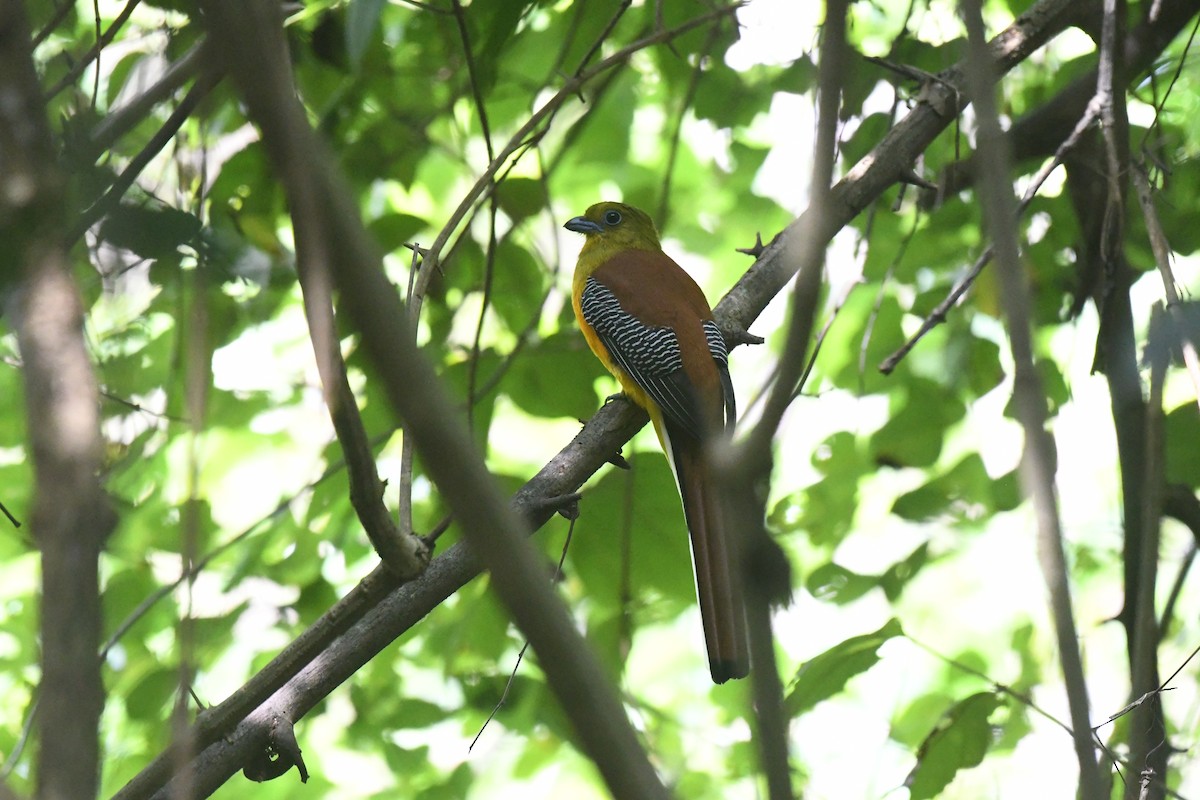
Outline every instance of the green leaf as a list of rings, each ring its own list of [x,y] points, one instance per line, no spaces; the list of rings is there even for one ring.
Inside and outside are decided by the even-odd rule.
[[[817,599],[833,602],[838,605],[843,605],[858,599],[878,585],[878,577],[853,572],[831,561],[814,570],[809,574],[805,582],[806,588]]]
[[[201,230],[200,220],[192,214],[167,206],[161,206],[121,204],[106,217],[99,227],[99,238],[116,247],[128,250],[143,258],[155,259],[172,254],[181,246],[192,243]]]
[[[993,481],[987,473],[981,457],[976,453],[970,453],[944,474],[901,496],[893,504],[892,511],[900,517],[914,521],[927,521],[942,515],[948,515],[959,522],[976,521],[985,518],[986,514],[994,509],[992,485]]]
[[[125,698],[125,710],[132,719],[147,721],[161,718],[176,692],[179,684],[179,674],[177,670],[162,667],[153,670],[143,677],[132,689]]]
[[[934,464],[940,454],[944,437],[950,425],[960,420],[965,415],[965,406],[957,396],[932,380],[914,379],[908,384],[907,395],[902,406],[870,440],[876,463],[897,467],[928,467]]]
[[[935,797],[948,786],[959,770],[970,768],[981,763],[994,739],[994,733],[988,717],[1003,703],[1000,696],[990,692],[983,692],[971,696],[961,701],[948,711],[922,743],[917,755],[917,763],[905,781],[912,800],[922,800]]]
[[[827,370],[835,384],[857,394],[893,392],[897,389],[897,375],[884,375],[878,368],[879,364],[906,340],[902,324],[903,314],[895,297],[885,295],[877,301],[874,293],[867,291],[856,291],[849,296],[835,325],[831,329],[821,353],[822,369]],[[899,374],[905,374],[906,366],[902,361]],[[885,228],[892,223],[882,222]]]
[[[496,197],[500,208],[515,224],[538,213],[546,207],[548,202],[543,181],[531,178],[507,178],[496,187]]]
[[[360,69],[364,55],[373,38],[375,31],[379,24],[381,12],[385,5],[385,0],[351,0],[346,12],[346,23],[345,27],[346,47],[351,65],[355,71]]]
[[[398,728],[427,728],[447,718],[448,711],[434,703],[415,698],[407,697],[399,700],[395,707],[394,722]]]
[[[539,302],[544,292],[545,272],[540,264],[527,249],[515,243],[511,237],[507,237],[497,245],[493,263],[493,281],[491,299],[493,307],[511,331],[520,331],[528,327],[539,307]]]
[[[887,132],[892,124],[891,115],[880,112],[864,117],[856,130],[841,146],[842,155],[849,164],[855,164],[874,148]]]
[[[1195,187],[1200,181],[1200,158],[1193,156],[1172,164],[1170,170],[1170,180],[1166,181],[1161,194],[1155,202],[1165,233],[1173,251],[1182,255],[1188,255],[1200,248],[1200,227],[1194,223],[1196,206]]]
[[[924,543],[919,546],[908,556],[890,567],[880,576],[879,583],[888,601],[893,603],[897,601],[904,588],[923,568],[929,560],[929,543]]]
[[[1165,445],[1165,476],[1168,484],[1181,484],[1193,488],[1200,487],[1200,449],[1197,445],[1200,440],[1200,416],[1194,403],[1185,403],[1170,411],[1165,418],[1163,433]]]
[[[803,531],[814,545],[831,547],[840,542],[850,531],[858,498],[858,488],[860,479],[874,469],[853,434],[843,431],[832,435],[813,452],[812,463],[824,477],[802,491],[785,497],[772,509],[768,522],[772,529],[780,532]]]
[[[416,234],[426,229],[428,225],[424,219],[413,215],[400,213],[389,213],[370,221],[367,228],[384,253],[392,253],[400,250],[405,244],[412,243]],[[411,255],[410,251],[406,250],[404,252]]]
[[[584,582],[589,602],[597,604],[606,616],[622,608],[621,594],[624,570],[628,570],[628,585],[634,594],[634,602],[659,597],[666,601],[648,608],[656,618],[671,618],[696,602],[688,536],[678,492],[664,456],[656,452],[638,452],[627,457],[632,470],[609,470],[595,487],[584,493],[569,556],[572,571]]]
[[[471,3],[468,14],[469,21],[476,24],[472,26],[475,37],[473,41],[480,42],[476,49],[476,75],[479,90],[485,95],[491,91],[497,80],[500,61],[502,54],[511,42],[526,8],[533,3],[528,0],[493,0],[486,3]]]
[[[725,128],[748,125],[764,107],[763,96],[771,94],[770,86],[757,86],[749,82],[744,74],[720,64],[702,72],[696,85],[693,109],[698,118],[710,120],[717,125]]]
[[[825,564],[812,571],[805,582],[807,590],[816,598],[843,606],[858,599],[874,588],[881,588],[890,602],[895,602],[905,587],[923,568],[928,560],[929,543],[923,543],[905,558],[891,566],[880,575],[871,575],[856,573],[832,561]]]
[[[573,331],[557,333],[529,347],[514,360],[502,384],[502,390],[525,412],[536,416],[587,419],[598,409],[601,401],[594,388],[596,379],[606,372],[588,350],[581,335]]]
[[[785,708],[790,718],[794,718],[813,708],[820,702],[841,692],[850,679],[867,671],[879,661],[878,650],[887,640],[903,635],[899,621],[893,618],[877,631],[848,639],[803,664],[797,673],[785,698]]]

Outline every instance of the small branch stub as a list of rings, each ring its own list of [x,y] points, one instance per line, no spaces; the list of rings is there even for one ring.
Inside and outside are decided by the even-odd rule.
[[[735,248],[736,252],[750,256],[756,259],[760,257],[765,250],[765,246],[761,237],[761,232],[756,232],[756,240],[754,245],[748,248]]]
[[[291,721],[283,717],[275,716],[272,720],[268,746],[243,767],[243,775],[251,781],[263,782],[280,777],[290,770],[293,765],[297,768],[302,782],[306,784],[309,776],[302,757],[302,753],[295,736],[294,727]]]

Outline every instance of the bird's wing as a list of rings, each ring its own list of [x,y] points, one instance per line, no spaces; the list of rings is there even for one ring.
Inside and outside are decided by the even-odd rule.
[[[588,277],[582,294],[581,307],[583,318],[593,329],[613,360],[661,409],[666,419],[698,439],[702,439],[702,415],[695,389],[683,368],[683,358],[677,334],[671,327],[649,325],[625,310],[611,289],[593,277]],[[712,324],[720,344],[720,364],[727,376],[727,357],[719,330]],[[712,347],[712,337],[705,325],[705,333]]]

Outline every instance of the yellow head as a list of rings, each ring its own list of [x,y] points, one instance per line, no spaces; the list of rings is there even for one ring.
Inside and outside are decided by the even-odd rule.
[[[563,225],[566,229],[583,234],[587,237],[580,255],[581,261],[599,256],[601,260],[623,250],[639,250],[660,251],[661,247],[658,234],[652,221],[646,213],[629,205],[613,202],[600,202],[589,207],[584,215],[573,218]]]

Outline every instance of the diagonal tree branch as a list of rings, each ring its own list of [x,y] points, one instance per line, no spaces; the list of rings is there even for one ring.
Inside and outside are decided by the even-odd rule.
[[[363,229],[355,207],[328,154],[321,147],[294,93],[282,32],[267,3],[211,0],[202,4],[215,42],[221,42],[223,61],[238,85],[249,111],[263,131],[263,143],[296,208],[300,193],[322,200],[319,207],[326,252],[340,254],[332,273],[345,309],[362,332],[362,345],[376,366],[393,407],[400,412],[431,477],[460,522],[468,543],[490,568],[493,586],[540,656],[544,673],[587,752],[616,796],[666,798],[666,792],[636,738],[615,691],[542,573],[540,563],[523,537],[524,525],[509,509],[473,443],[463,420],[445,411],[454,406],[431,364],[420,353],[404,310],[382,270],[380,257]]]
[[[1083,114],[1096,93],[1099,71],[1097,67],[1074,81],[1037,109],[1016,121],[1007,133],[1015,163],[1050,156]],[[1126,79],[1133,80],[1144,75],[1167,46],[1200,10],[1200,0],[1166,0],[1160,4],[1158,15],[1151,14],[1149,7],[1143,20],[1123,38],[1123,60]],[[938,197],[951,197],[970,186],[979,168],[976,157],[971,157],[947,167],[939,183]],[[1094,1],[1085,5],[1099,7],[1100,3]]]
[[[378,652],[482,571],[482,561],[462,542],[434,559],[422,577],[389,593],[382,601],[368,600],[362,621],[322,658],[321,682],[314,682],[308,655],[295,660],[297,671],[277,693],[274,686],[236,697],[241,708],[257,708],[235,732],[234,724],[245,715],[223,704],[200,717],[205,735],[197,738],[204,750],[193,765],[200,772],[224,775],[216,785],[236,772],[254,747],[266,740],[249,723],[279,714],[294,720]],[[905,173],[914,159],[953,119],[960,100],[954,87],[964,80],[961,65],[941,74],[948,82],[931,85],[921,103],[832,190],[833,211],[815,235],[822,237],[821,247],[839,229],[876,199]],[[546,522],[560,506],[562,497],[571,495],[647,422],[645,414],[628,403],[619,401],[605,404],[570,443],[519,490],[508,505],[533,531]],[[795,271],[781,259],[780,247],[773,243],[717,307],[718,319],[729,330],[748,328],[767,303],[791,278]],[[997,72],[1008,71],[1060,31],[1066,23],[1061,15],[1071,0],[1042,0],[992,41]],[[123,799],[150,797],[166,784],[170,776],[170,761],[161,755],[116,796]],[[811,224],[812,212],[807,212],[788,229]],[[369,641],[358,647],[354,637],[369,636]],[[223,724],[208,724],[220,714]]]
[[[797,266],[784,257],[784,238],[805,231],[817,237],[823,247],[843,227],[910,171],[915,160],[956,117],[965,104],[965,66],[960,62],[936,76],[924,86],[915,106],[883,139],[870,153],[860,160],[830,192],[828,212],[818,226],[812,224],[813,209],[807,210],[771,241],[752,267],[718,305],[716,312],[719,320],[747,324],[755,319],[769,301],[790,280]],[[1008,72],[1064,29],[1069,22],[1073,0],[1040,0],[988,43],[992,80]]]

